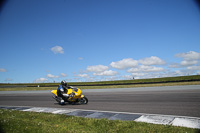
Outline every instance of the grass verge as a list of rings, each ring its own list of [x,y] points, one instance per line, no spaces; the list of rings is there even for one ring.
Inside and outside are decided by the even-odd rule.
[[[180,133],[185,132],[196,133],[200,131],[200,130],[182,127],[177,127],[169,125],[160,125],[144,123],[140,122],[115,120],[99,119],[85,118],[70,116],[54,114],[47,113],[25,112],[13,110],[8,110],[0,109],[0,132],[13,133],[13,132],[17,133],[30,132],[45,132],[52,133],[50,132],[62,133],[71,132],[69,133],[78,132],[96,133],[109,132],[117,132],[121,133],[121,132],[125,133],[134,132],[172,132],[174,133],[178,132]]]
[[[74,86],[95,86],[118,85],[122,85],[139,84],[146,84],[163,83],[180,82],[200,81],[200,75],[190,75],[192,76],[187,76],[169,77],[157,78],[145,79],[141,79],[127,80],[123,80],[105,81],[87,82],[68,82],[69,85]],[[12,84],[6,83],[0,83],[0,86],[24,86],[33,87],[37,87],[38,85],[42,87],[48,87],[57,86],[61,83],[60,82],[58,83],[10,83]]]
[[[98,89],[115,88],[126,88],[143,87],[150,87],[167,86],[172,86],[189,85],[200,85],[200,81],[192,81],[188,82],[182,82],[166,83],[160,83],[152,84],[154,83],[150,84],[141,84],[125,85],[112,85],[106,86],[108,85],[104,86],[77,86],[78,88],[83,89]],[[8,88],[0,88],[0,91],[23,91],[44,90],[50,90],[57,89],[57,87],[12,87]]]

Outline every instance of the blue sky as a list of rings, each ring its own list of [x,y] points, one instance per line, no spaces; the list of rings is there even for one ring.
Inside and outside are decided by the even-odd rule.
[[[118,80],[135,78],[137,79],[187,75],[200,74],[200,9],[195,1],[189,0],[58,0],[16,0],[5,2],[0,14],[0,83],[20,83],[49,82],[65,80],[70,82],[87,81]]]

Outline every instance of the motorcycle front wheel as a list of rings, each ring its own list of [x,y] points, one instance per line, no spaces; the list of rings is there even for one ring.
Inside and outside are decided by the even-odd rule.
[[[84,98],[81,98],[79,102],[81,103],[79,104],[87,104],[88,102],[88,101],[87,97],[82,97]]]

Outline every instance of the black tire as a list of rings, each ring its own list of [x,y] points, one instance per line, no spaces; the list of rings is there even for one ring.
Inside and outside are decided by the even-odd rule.
[[[55,99],[59,104],[60,102],[60,98],[55,95],[52,96],[54,100]]]
[[[72,101],[68,102],[69,104],[74,105],[77,103],[75,102],[70,102]]]
[[[79,104],[87,104],[88,102],[88,101],[87,97],[82,97],[84,98],[81,98],[79,102],[81,103]]]

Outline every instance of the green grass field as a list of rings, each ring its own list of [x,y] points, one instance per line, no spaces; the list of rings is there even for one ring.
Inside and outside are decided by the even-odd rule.
[[[191,82],[183,82],[167,83],[160,83],[152,84],[154,83],[150,84],[144,84],[128,85],[111,85],[107,86],[109,85],[103,86],[74,86],[77,87],[81,89],[98,89],[115,88],[126,88],[143,87],[148,87],[165,86],[171,86],[188,85],[200,85],[200,81],[193,81]],[[0,88],[0,91],[31,91],[35,90],[33,91],[42,90],[50,90],[57,89],[57,87],[55,86],[51,87],[16,87],[12,88],[14,87],[6,88]]]
[[[195,76],[190,76],[172,77],[160,78],[146,79],[128,80],[107,81],[95,82],[69,82],[69,85],[81,88],[82,89],[93,89],[112,88],[126,88],[141,87],[145,87],[164,86],[168,86],[187,85],[200,85],[200,75],[193,75]],[[14,91],[27,90],[25,91],[32,90],[48,90],[57,89],[57,86],[61,83],[37,83],[39,84],[33,83],[29,84],[25,83],[23,84],[0,84],[0,91]],[[39,85],[40,87],[37,86]]]
[[[136,84],[144,84],[161,83],[166,83],[177,82],[200,81],[200,75],[193,75],[191,76],[187,76],[171,77],[157,78],[145,79],[141,79],[127,80],[123,80],[107,81],[91,82],[69,82],[69,85],[80,86],[88,86],[107,85],[119,85]],[[1,83],[0,86],[4,86],[9,85],[7,86],[14,85],[23,85],[31,87],[37,87],[39,84],[41,87],[50,86],[56,86],[60,84],[61,83],[24,83],[16,84],[18,83],[11,84]]]
[[[48,132],[49,133],[87,133],[116,133],[114,132],[123,133],[128,133],[132,132],[137,133],[152,133],[156,132],[179,133],[196,133],[200,131],[200,130],[182,127],[177,127],[169,125],[160,125],[144,123],[140,122],[115,120],[99,119],[85,118],[70,116],[55,114],[46,113],[26,112],[10,110],[6,110],[0,109],[0,132],[11,133],[23,133],[23,132],[27,133],[31,132],[32,133]]]

